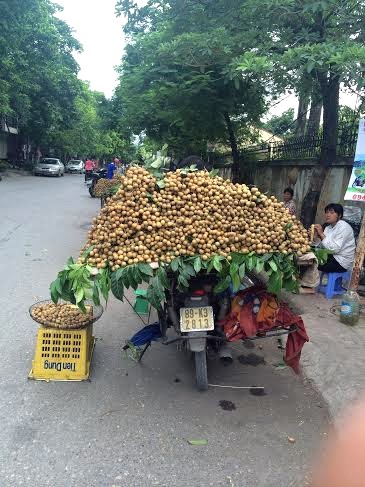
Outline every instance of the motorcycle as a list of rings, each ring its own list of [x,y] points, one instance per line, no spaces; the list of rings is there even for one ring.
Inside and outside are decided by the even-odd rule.
[[[166,345],[178,343],[181,349],[188,351],[194,355],[196,383],[198,389],[205,392],[208,388],[207,354],[216,353],[224,362],[229,363],[233,361],[232,354],[223,330],[218,323],[225,318],[230,309],[232,295],[231,290],[216,295],[213,290],[219,279],[216,274],[199,274],[189,281],[189,288],[185,291],[179,290],[177,280],[172,274],[170,278],[171,286],[166,292],[166,299],[161,310],[158,310],[158,315],[162,344]],[[298,328],[294,325],[288,328],[277,327],[273,330],[258,334],[249,340],[263,339],[276,336],[281,344],[280,337],[294,332]],[[253,275],[246,275],[241,284],[242,289],[263,284]],[[167,333],[168,328],[174,328],[175,336],[168,338]]]
[[[163,344],[167,345],[179,342],[185,350],[190,351],[194,356],[197,388],[205,391],[208,387],[207,360],[207,352],[212,351],[219,354],[220,358],[226,361],[232,361],[232,356],[222,329],[217,325],[218,321],[224,318],[229,309],[230,301],[227,293],[218,295],[212,291],[218,280],[218,276],[214,274],[201,274],[190,280],[188,290],[180,292],[176,279],[171,275],[171,287],[166,293],[166,301],[158,314]],[[170,339],[166,336],[168,328],[174,328],[176,336]]]
[[[107,173],[107,169],[101,169],[97,171],[93,171],[90,175],[86,180],[86,184],[88,188],[89,193],[92,198],[96,198],[95,191],[95,187],[98,181],[103,178],[106,178]]]

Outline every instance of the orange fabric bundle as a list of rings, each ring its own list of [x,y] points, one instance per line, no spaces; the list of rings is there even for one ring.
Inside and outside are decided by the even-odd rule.
[[[220,324],[223,327],[226,338],[230,341],[242,340],[259,336],[264,336],[266,332],[279,327],[287,329],[296,324],[297,330],[288,335],[284,360],[297,374],[299,371],[299,362],[302,348],[305,342],[309,340],[302,320],[300,316],[294,314],[285,303],[279,303],[275,295],[268,293],[265,289],[255,286],[240,292],[233,298],[230,312],[227,316]],[[257,300],[259,300],[259,308],[257,309]]]

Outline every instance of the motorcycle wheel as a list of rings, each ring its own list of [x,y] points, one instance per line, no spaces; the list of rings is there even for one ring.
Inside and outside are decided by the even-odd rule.
[[[196,381],[197,387],[199,391],[204,391],[208,389],[208,384],[207,363],[206,350],[198,352],[194,352],[195,363]]]
[[[95,198],[95,195],[92,187],[89,188],[89,193],[92,198]]]

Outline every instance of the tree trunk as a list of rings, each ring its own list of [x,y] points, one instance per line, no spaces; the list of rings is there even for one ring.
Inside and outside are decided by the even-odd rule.
[[[224,115],[230,143],[233,162],[232,169],[232,181],[236,183],[240,181],[240,157],[238,148],[236,138],[233,127],[232,122],[228,113],[229,112],[225,112]]]
[[[318,203],[326,175],[328,165],[336,161],[337,149],[338,119],[339,99],[339,88],[340,86],[339,77],[331,75],[329,77],[324,73],[318,73],[318,77],[320,82],[324,113],[323,116],[323,138],[318,166],[315,167],[312,172],[308,191],[303,201],[301,212],[301,220],[306,229],[314,222],[317,210]]]
[[[313,93],[311,99],[311,105],[309,117],[307,125],[306,135],[309,137],[312,137],[318,134],[319,130],[322,110],[323,105],[321,97],[318,93]]]
[[[326,76],[321,76],[320,79],[321,90],[323,102],[323,137],[322,148],[320,158],[320,164],[327,165],[336,161],[337,152],[338,125],[339,119],[339,102],[340,80],[339,76],[330,75],[328,81]]]
[[[306,124],[307,120],[307,114],[309,102],[309,97],[305,94],[301,94],[299,98],[299,102],[297,118],[295,130],[295,136],[300,137],[298,136],[303,136],[305,133]]]

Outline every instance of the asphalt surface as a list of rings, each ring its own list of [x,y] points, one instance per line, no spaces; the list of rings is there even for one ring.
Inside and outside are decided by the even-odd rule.
[[[0,386],[0,487],[54,487],[171,486],[286,487],[306,485],[311,463],[328,428],[328,414],[325,405],[313,390],[287,368],[280,367],[282,353],[274,340],[257,343],[253,350],[235,343],[233,365],[224,367],[215,356],[209,359],[209,379],[212,384],[243,386],[265,386],[265,395],[255,397],[248,390],[211,387],[205,394],[195,390],[193,363],[173,345],[166,347],[156,343],[140,365],[122,355],[121,346],[142,324],[128,305],[111,299],[103,317],[93,327],[97,339],[90,382],[38,382],[27,379],[34,352],[37,325],[28,316],[28,307],[37,300],[48,298],[48,287],[69,256],[77,254],[84,241],[91,219],[99,211],[99,201],[90,198],[79,175],[66,175],[63,179],[12,175],[0,181],[0,349],[1,363]],[[193,446],[187,442],[192,439],[207,440],[207,445]]]

